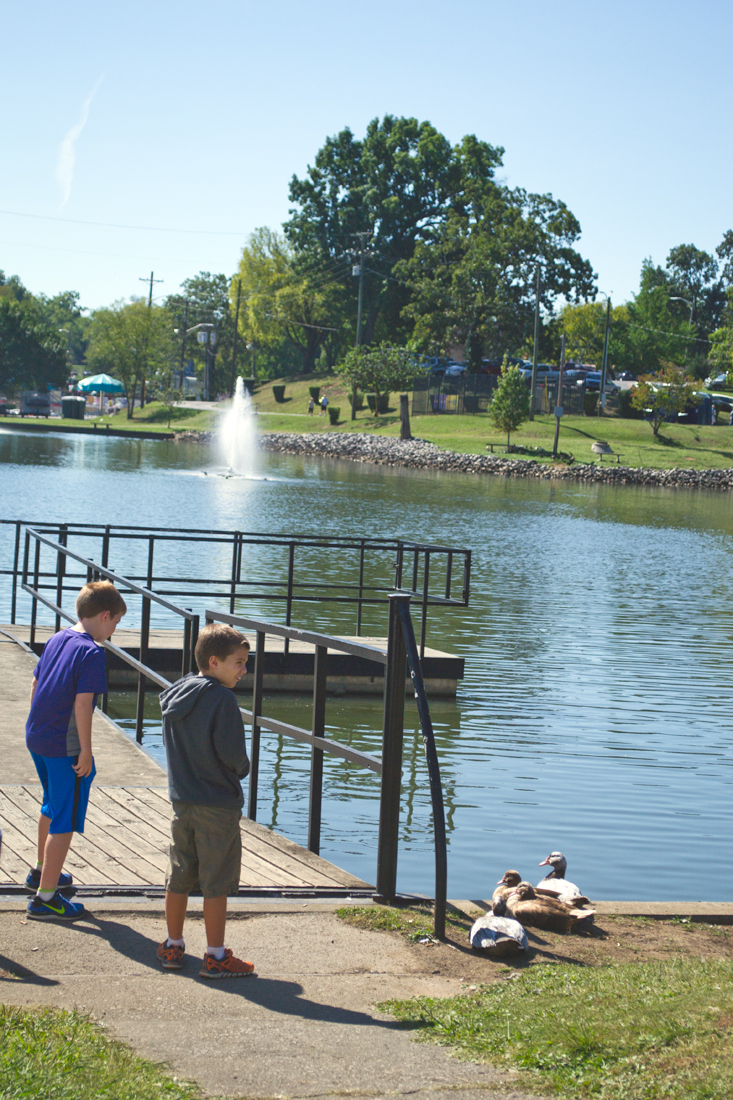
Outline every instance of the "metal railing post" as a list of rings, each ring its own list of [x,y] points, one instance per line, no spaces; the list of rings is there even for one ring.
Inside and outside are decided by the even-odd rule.
[[[428,768],[433,816],[435,852],[435,886],[434,931],[436,938],[445,939],[447,884],[447,842],[443,793],[434,734],[410,612],[410,596],[400,596],[395,602],[400,617],[406,651],[414,687]]]
[[[110,530],[110,525],[105,526],[102,545],[102,559],[101,563],[104,568],[108,568],[109,560]]]
[[[360,544],[359,578],[358,587],[357,620],[356,635],[361,636],[363,596],[364,564],[365,554],[365,541],[362,537]]]
[[[322,810],[323,750],[313,746],[311,754],[311,766],[308,835],[308,849],[319,855],[320,845]],[[327,676],[327,647],[315,646],[314,669],[312,735],[322,738],[325,736],[325,719]]]
[[[287,586],[286,613],[286,625],[290,627],[292,614],[293,592],[294,557],[295,547],[295,543],[290,541],[289,548],[288,573]],[[284,654],[289,653],[289,638],[285,638],[284,643]]]
[[[185,676],[191,669],[191,621],[188,617],[184,617],[184,628],[182,652],[182,664],[181,677]]]
[[[404,639],[395,595],[390,595],[387,661],[385,673],[382,762],[376,892],[384,898],[393,899],[396,893],[396,882],[401,792],[406,666],[406,655]]]
[[[141,663],[147,665],[149,661],[149,648],[151,609],[151,601],[150,597],[143,595],[142,600],[140,638],[139,652],[138,657]],[[142,743],[143,737],[145,695],[147,679],[143,674],[139,672],[136,714],[136,739],[138,743]],[[153,572],[154,538],[149,539],[148,554],[147,588],[151,590]]]
[[[420,650],[420,658],[422,659],[425,654],[426,632],[429,591],[430,551],[426,549],[423,578],[423,589],[421,619]]]
[[[33,586],[34,592],[38,592],[39,582],[40,552],[41,545],[40,541],[36,539],[35,553],[34,558],[34,577]],[[32,601],[30,632],[30,648],[32,649],[35,643],[35,638],[38,600],[34,595]]]
[[[16,620],[17,594],[17,584],[20,542],[20,536],[21,522],[16,520],[15,527],[15,539],[14,548],[13,571],[11,602],[11,624],[15,624]]]
[[[57,578],[56,601],[57,606],[61,607],[63,598],[63,583],[65,571],[66,556],[60,549],[57,553]],[[66,546],[68,529],[66,525],[61,525],[59,529],[58,541],[62,546]],[[55,631],[58,632],[61,628],[61,616],[57,613],[55,617]]]
[[[248,809],[248,818],[256,822],[257,806],[260,742],[260,731],[258,721],[262,711],[265,645],[266,634],[258,630],[256,640],[255,663],[253,682],[252,715]]]
[[[232,564],[231,577],[230,610],[230,614],[234,614],[238,573],[239,542],[240,534],[237,530],[233,534]]]

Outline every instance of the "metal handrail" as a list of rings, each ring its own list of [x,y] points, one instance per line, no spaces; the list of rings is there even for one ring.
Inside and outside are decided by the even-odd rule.
[[[410,610],[411,592],[391,592],[387,652],[358,642],[261,620],[206,610],[206,622],[224,622],[256,633],[252,710],[240,709],[251,725],[251,761],[248,816],[256,821],[259,765],[259,736],[261,728],[311,745],[311,763],[308,848],[318,855],[320,847],[323,765],[325,752],[369,769],[381,777],[379,832],[377,859],[377,892],[387,899],[395,898],[402,770],[406,668],[408,661],[417,703],[428,766],[434,823],[436,874],[434,926],[436,937],[443,938],[445,930],[447,866],[444,802],[433,732]],[[27,527],[21,587],[32,599],[30,642],[34,646],[37,603],[45,605],[59,620],[76,621],[61,605],[63,594],[63,569],[67,556],[86,567],[88,580],[101,575],[140,595],[143,601],[143,625],[141,629],[140,660],[107,640],[104,648],[138,671],[138,704],[136,718],[136,740],[142,742],[145,686],[148,679],[166,690],[172,683],[147,665],[142,658],[147,654],[151,604],[155,602],[183,616],[186,626],[183,673],[188,672],[200,618],[190,610],[177,607],[148,588],[73,551],[35,529]],[[384,666],[384,709],[381,760],[325,736],[326,666],[328,651],[344,652]],[[315,646],[313,722],[311,731],[262,714],[265,642],[269,634]],[[41,545],[56,552],[58,567],[58,603],[46,596],[39,587]],[[34,563],[30,565],[30,539],[35,539]],[[28,583],[31,572],[35,583]]]
[[[356,605],[356,635],[361,635],[364,607],[388,604],[389,593],[397,589],[410,592],[421,607],[420,649],[424,656],[429,606],[468,606],[470,586],[471,553],[468,549],[394,539],[299,534],[294,536],[252,532],[92,524],[31,522],[20,520],[0,520],[0,524],[15,526],[15,540],[12,569],[0,568],[0,574],[12,577],[10,623],[16,622],[21,529],[24,525],[45,536],[56,535],[56,540],[65,544],[73,537],[99,538],[101,542],[101,567],[107,567],[111,540],[148,541],[148,569],[143,577],[129,570],[125,573],[127,582],[142,581],[159,595],[198,600],[227,599],[232,614],[239,599],[262,600],[284,604],[286,625],[291,623],[294,603],[299,601]],[[232,547],[230,577],[154,575],[153,550],[155,542],[188,544],[201,543]],[[330,548],[340,551],[358,551],[358,579],[330,584],[324,593],[321,582],[297,578],[296,550],[310,551]],[[275,580],[242,574],[244,548],[257,546],[287,550],[287,575]],[[375,584],[365,573],[366,555],[395,553],[394,577],[386,575]],[[436,555],[445,574],[444,592],[437,593],[430,580],[432,558],[434,575]],[[403,570],[411,556],[411,585],[404,583]],[[43,574],[40,579],[57,581],[56,574]],[[461,562],[462,570],[454,569],[454,562]],[[78,579],[71,572],[67,581]],[[385,562],[378,567],[384,572]]]

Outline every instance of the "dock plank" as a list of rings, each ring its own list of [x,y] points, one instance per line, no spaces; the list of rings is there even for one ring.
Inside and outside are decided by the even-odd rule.
[[[84,833],[75,835],[66,865],[80,886],[162,886],[165,876],[169,835],[169,804],[166,787],[113,787],[92,786]],[[368,884],[261,825],[243,818],[241,823],[243,846],[240,886],[247,888],[285,889],[334,888],[360,889],[369,888]],[[19,784],[0,787],[0,822],[5,836],[0,881],[21,884],[36,858],[37,820],[42,798],[41,785]]]

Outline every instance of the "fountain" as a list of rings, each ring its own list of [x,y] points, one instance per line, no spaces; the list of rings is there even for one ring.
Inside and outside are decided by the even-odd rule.
[[[240,376],[236,381],[234,396],[230,408],[223,414],[217,437],[218,448],[223,463],[231,473],[243,476],[255,476],[257,469],[257,435],[254,411],[250,397],[244,386],[243,380]]]

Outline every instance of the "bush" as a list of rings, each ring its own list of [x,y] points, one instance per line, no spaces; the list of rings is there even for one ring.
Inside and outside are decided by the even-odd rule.
[[[588,416],[592,416],[596,414],[599,394],[595,392],[586,392],[584,395],[584,415]]]
[[[357,391],[355,398],[352,392],[348,396],[349,404],[357,411],[361,410],[364,405],[364,394]]]
[[[377,407],[377,393],[367,393],[366,396],[367,404],[374,415],[388,412],[390,394],[380,394]]]
[[[625,389],[620,391],[617,396],[619,412],[619,417],[627,419],[642,419],[642,411],[634,407],[632,403],[632,399],[633,389]]]
[[[318,400],[319,402],[320,386],[309,386],[309,394],[317,404]]]
[[[273,385],[272,388],[273,394],[276,402],[280,403],[284,403],[284,398],[286,386],[283,384],[279,384],[277,385]]]
[[[333,406],[329,406],[328,411],[330,422],[333,426],[334,425],[338,424],[341,410],[340,407]]]

